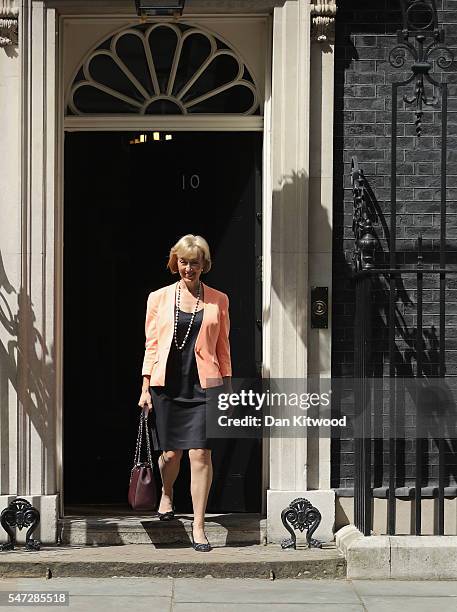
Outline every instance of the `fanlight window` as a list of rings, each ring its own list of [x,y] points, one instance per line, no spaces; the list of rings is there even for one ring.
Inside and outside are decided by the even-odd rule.
[[[226,113],[248,115],[259,114],[259,97],[254,80],[239,56],[216,37],[195,27],[165,23],[157,23],[152,25],[144,24],[132,27],[114,35],[102,43],[85,60],[71,86],[67,102],[67,115],[132,113],[146,115],[202,113]]]

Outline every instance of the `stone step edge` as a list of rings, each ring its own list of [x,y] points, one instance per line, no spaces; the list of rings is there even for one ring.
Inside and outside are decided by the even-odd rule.
[[[161,522],[157,520],[144,525],[140,523],[126,524],[112,523],[108,524],[99,522],[87,523],[82,521],[74,522],[58,522],[59,541],[64,544],[85,542],[99,537],[105,544],[112,535],[116,542],[122,541],[128,543],[131,539],[133,544],[143,537],[145,543],[165,543],[171,538],[177,542],[185,542],[190,541],[191,523],[178,521],[168,522]],[[246,525],[235,525],[223,526],[219,524],[207,522],[205,526],[208,536],[216,543],[224,543],[228,540],[233,544],[237,542],[244,543],[248,542],[262,544],[266,537],[267,531],[266,523],[250,527]]]
[[[234,562],[205,560],[189,562],[152,561],[144,562],[77,561],[73,562],[47,561],[0,561],[0,578],[75,577],[146,577],[187,577],[202,578],[210,576],[214,578],[263,578],[267,579],[282,578],[335,578],[346,579],[346,560],[335,554],[335,558],[295,560],[249,561],[238,561]]]
[[[106,534],[90,532],[86,537],[76,534],[63,534],[59,541],[61,545],[68,546],[75,546],[100,547],[108,545],[119,545],[142,544],[146,545],[151,544],[155,545],[172,544],[186,544],[190,543],[190,538],[182,537],[157,538],[151,537],[147,533],[138,535],[138,537],[128,536],[122,534],[115,538],[106,537]],[[229,542],[231,546],[242,545],[264,545],[265,538],[242,537],[232,536],[230,538],[220,537],[216,537],[207,532],[207,534],[213,545],[220,546],[226,546]]]
[[[145,525],[141,523],[128,524],[112,523],[108,524],[98,523],[85,523],[81,522],[67,523],[62,523],[58,522],[58,526],[62,529],[92,529],[102,531],[117,531],[145,530],[146,528],[150,530],[161,529],[171,530],[183,530],[190,531],[191,527],[190,524],[177,523],[172,521],[166,522],[155,521]],[[205,530],[220,531],[226,533],[234,532],[239,533],[251,533],[260,532],[266,530],[266,524],[251,527],[247,526],[224,526],[205,523]]]
[[[102,531],[91,530],[90,532],[64,532],[59,535],[59,544],[69,545],[65,540],[78,540],[78,542],[88,539],[92,545],[98,544],[92,540],[97,537],[102,538],[104,545],[112,540],[114,545],[116,542],[132,540],[132,544],[136,543],[140,540],[144,540],[144,544],[166,544],[167,542],[182,543],[186,543],[190,542],[190,537],[187,533],[181,534],[168,532],[160,534],[156,534],[144,531],[125,533],[119,532],[113,533]],[[259,544],[265,544],[266,540],[266,534],[255,535],[255,534],[232,533],[228,534],[215,534],[206,529],[207,536],[215,543],[226,545],[229,541],[232,546],[238,541],[242,544],[248,543]],[[21,543],[23,541],[18,539]]]
[[[160,521],[156,516],[151,517],[114,518],[96,517],[61,518],[57,521],[59,525],[67,525],[96,526],[100,525],[110,527],[115,526],[128,527],[146,522],[157,525],[170,527],[179,525],[186,526],[190,526],[193,519],[189,518],[182,518],[178,516],[173,521]],[[257,520],[252,519],[246,520],[218,522],[205,519],[205,525],[211,528],[222,528],[220,529],[232,528],[242,530],[261,528],[267,525],[267,519]]]
[[[85,541],[92,541],[99,538],[101,542],[130,542],[135,543],[142,539],[146,543],[165,543],[169,541],[178,542],[189,542],[191,530],[189,526],[178,525],[173,527],[169,523],[165,526],[160,524],[156,526],[146,526],[136,525],[126,528],[122,527],[96,526],[88,527],[69,525],[58,527],[58,539],[63,544]],[[267,533],[266,527],[251,530],[214,527],[207,525],[206,530],[207,535],[212,541],[225,544],[228,540],[232,545],[236,542],[245,543],[249,542],[260,544],[264,543]]]

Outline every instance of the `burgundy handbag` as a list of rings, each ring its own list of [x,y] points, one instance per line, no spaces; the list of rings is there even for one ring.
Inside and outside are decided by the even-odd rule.
[[[148,422],[148,410],[142,409],[140,416],[140,420],[133,468],[131,472],[128,495],[128,502],[132,509],[139,510],[156,510],[157,506],[157,489],[153,471],[153,465],[151,453],[151,446]],[[143,430],[146,438],[148,461],[141,461],[141,448],[143,444]]]

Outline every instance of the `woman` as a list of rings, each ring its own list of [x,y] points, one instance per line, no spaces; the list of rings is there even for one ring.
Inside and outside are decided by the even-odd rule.
[[[159,466],[162,479],[162,495],[158,511],[160,520],[174,519],[173,486],[178,474],[183,450],[188,450],[191,470],[191,492],[194,514],[192,529],[192,545],[195,550],[205,552],[212,550],[204,531],[205,511],[212,478],[211,446],[205,431],[205,389],[225,385],[230,388],[231,366],[229,338],[229,301],[227,295],[202,283],[199,277],[211,269],[211,258],[208,244],[202,237],[190,234],[182,237],[171,249],[167,267],[181,278],[176,282],[150,293],[148,297],[145,328],[146,335],[145,352],[142,371],[143,383],[139,406],[153,411],[153,437],[155,450],[160,449]]]

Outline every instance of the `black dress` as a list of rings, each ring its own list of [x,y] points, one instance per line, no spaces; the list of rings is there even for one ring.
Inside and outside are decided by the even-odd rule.
[[[153,408],[151,415],[151,431],[154,450],[171,450],[195,448],[211,448],[211,442],[206,437],[206,392],[200,385],[194,350],[196,341],[203,319],[203,308],[196,313],[185,347],[180,351],[176,346],[173,338],[168,357],[166,371],[165,386],[150,386]],[[180,310],[177,331],[177,343],[181,345],[188,327],[192,314]]]

